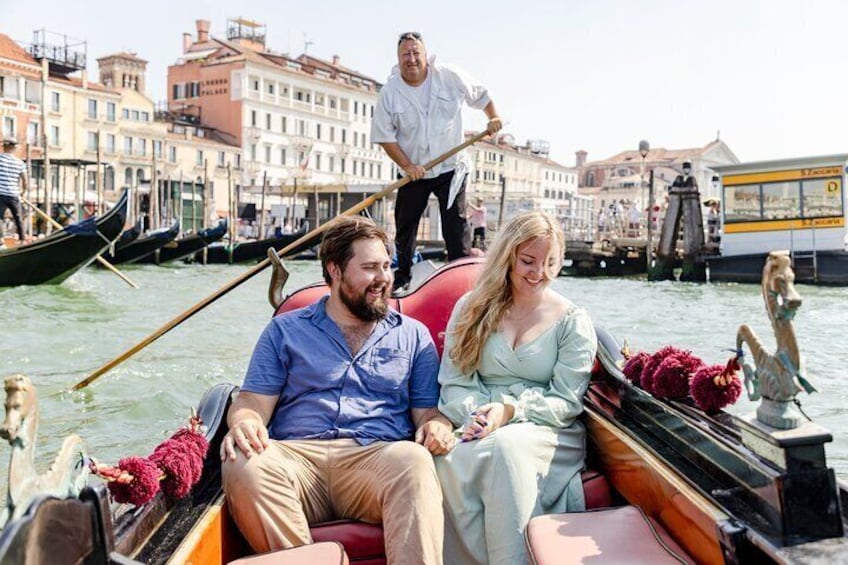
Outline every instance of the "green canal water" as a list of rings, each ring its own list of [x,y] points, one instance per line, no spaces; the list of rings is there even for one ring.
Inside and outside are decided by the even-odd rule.
[[[58,286],[20,287],[0,290],[0,376],[23,372],[39,387],[41,421],[37,459],[43,471],[69,433],[82,435],[92,455],[107,463],[132,454],[145,455],[185,422],[205,389],[219,382],[241,383],[254,343],[272,313],[266,297],[270,271],[264,271],[159,339],[82,391],[69,393],[70,387],[248,269],[243,266],[207,266],[175,264],[171,266],[126,266],[121,269],[141,287],[133,290],[110,272],[90,267]],[[553,288],[588,309],[593,318],[638,350],[654,351],[667,343],[690,349],[709,363],[725,363],[735,343],[736,327],[749,323],[770,349],[775,345],[758,285],[653,283],[634,278],[604,279],[558,278]],[[794,323],[810,381],[820,390],[817,394],[800,396],[804,411],[835,435],[827,450],[830,463],[842,479],[848,478],[848,423],[845,337],[848,326],[848,288],[800,287],[804,302]],[[315,262],[290,262],[289,290],[320,279],[320,265]],[[735,413],[750,413],[756,406],[744,399],[729,409]],[[6,463],[0,461],[0,480],[5,484]],[[0,447],[8,457],[8,444]]]

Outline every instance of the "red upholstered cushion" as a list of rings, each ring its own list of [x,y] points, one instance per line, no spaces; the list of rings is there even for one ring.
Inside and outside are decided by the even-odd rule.
[[[588,510],[611,507],[613,504],[612,493],[610,485],[606,477],[600,473],[590,469],[582,472],[581,477],[583,486],[586,508]]]
[[[564,565],[595,562],[661,565],[668,564],[693,563],[684,551],[676,544],[659,524],[648,519],[638,507],[632,506],[619,507],[578,513],[567,513],[542,516],[531,519],[526,529],[525,538],[531,561],[537,565]]]
[[[374,565],[385,564],[385,553],[382,526],[347,520],[340,520],[313,525],[310,529],[314,542],[335,540],[344,547],[351,561],[360,565]]]
[[[243,558],[233,561],[228,565],[272,565],[276,564],[289,565],[331,565],[335,564],[342,565],[348,565],[349,561],[341,545],[334,542],[323,542],[291,548]]]

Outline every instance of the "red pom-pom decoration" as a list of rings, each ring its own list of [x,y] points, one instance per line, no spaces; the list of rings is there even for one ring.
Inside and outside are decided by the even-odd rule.
[[[202,470],[202,461],[197,458],[191,449],[187,449],[178,442],[169,440],[157,448],[155,452],[150,456],[150,460],[158,466],[165,474],[162,484],[162,489],[167,496],[178,499],[187,495],[194,483],[198,480]]]
[[[670,345],[662,348],[650,356],[644,364],[640,380],[640,385],[646,392],[654,393],[654,373],[662,361],[669,356],[683,351]]]
[[[109,481],[108,488],[114,500],[120,503],[129,503],[138,506],[149,502],[161,488],[167,496],[178,499],[186,496],[194,484],[200,479],[203,469],[203,462],[209,447],[207,439],[199,432],[201,420],[193,414],[189,427],[179,430],[170,438],[157,446],[149,458],[133,457],[122,459],[117,467],[99,464],[93,459],[89,465],[93,473]]]
[[[691,381],[691,395],[699,408],[708,413],[714,413],[733,403],[739,398],[743,386],[741,381],[736,374],[738,366],[734,357],[727,366],[715,365],[703,367],[696,372]]]
[[[120,460],[117,467],[123,472],[131,475],[131,479],[126,482],[120,479],[115,480],[108,483],[108,488],[115,502],[132,504],[138,506],[145,504],[155,496],[160,487],[159,480],[161,472],[155,464],[146,458],[136,457],[129,457]]]
[[[689,380],[693,373],[704,365],[703,361],[688,351],[678,351],[662,360],[653,374],[653,394],[658,398],[679,400],[686,398],[689,394]]]
[[[205,459],[209,446],[208,440],[199,432],[189,428],[182,428],[173,434],[170,439],[180,442],[184,445],[192,449],[196,452],[200,459]]]
[[[650,357],[648,353],[642,351],[629,358],[623,368],[623,373],[630,382],[637,386],[641,386],[641,376],[645,365]]]

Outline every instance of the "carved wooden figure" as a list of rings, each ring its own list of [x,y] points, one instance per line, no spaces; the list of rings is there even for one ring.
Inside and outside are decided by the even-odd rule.
[[[781,429],[790,429],[800,426],[803,417],[796,406],[795,397],[802,389],[809,393],[817,391],[804,377],[802,364],[793,325],[793,319],[797,310],[802,305],[802,299],[794,287],[794,276],[788,251],[774,251],[769,254],[763,270],[762,293],[776,339],[776,349],[774,353],[768,352],[761,341],[747,324],[738,328],[736,343],[737,351],[745,376],[745,385],[750,400],[763,399],[757,410],[758,420],[773,427]],[[743,357],[742,343],[748,345],[755,363],[755,368]]]
[[[34,462],[34,454],[39,418],[39,411],[36,391],[29,377],[19,374],[6,377],[4,382],[6,395],[5,404],[5,419],[0,430],[0,436],[8,441],[11,446],[6,509],[0,516],[0,526],[23,515],[36,497],[47,495],[62,498],[76,496],[85,485],[88,475],[85,445],[78,435],[68,436],[64,441],[60,451],[50,468],[42,474],[37,473]]]

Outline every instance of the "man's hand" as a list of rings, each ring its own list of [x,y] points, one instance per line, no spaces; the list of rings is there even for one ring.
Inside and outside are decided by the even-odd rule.
[[[415,437],[415,441],[429,450],[432,455],[442,455],[451,451],[455,444],[456,440],[452,433],[452,427],[440,419],[432,419],[423,424],[416,432]]]
[[[496,116],[489,119],[487,126],[487,131],[489,135],[493,135],[502,129],[503,125],[501,118]]]
[[[412,164],[410,164],[402,168],[406,174],[412,182],[422,179],[424,176],[426,171],[423,166]]]
[[[236,454],[235,447],[237,446],[248,459],[254,454],[261,454],[269,444],[269,438],[267,429],[257,418],[244,418],[231,427],[222,442],[220,452],[222,462],[223,461],[236,459]]]

